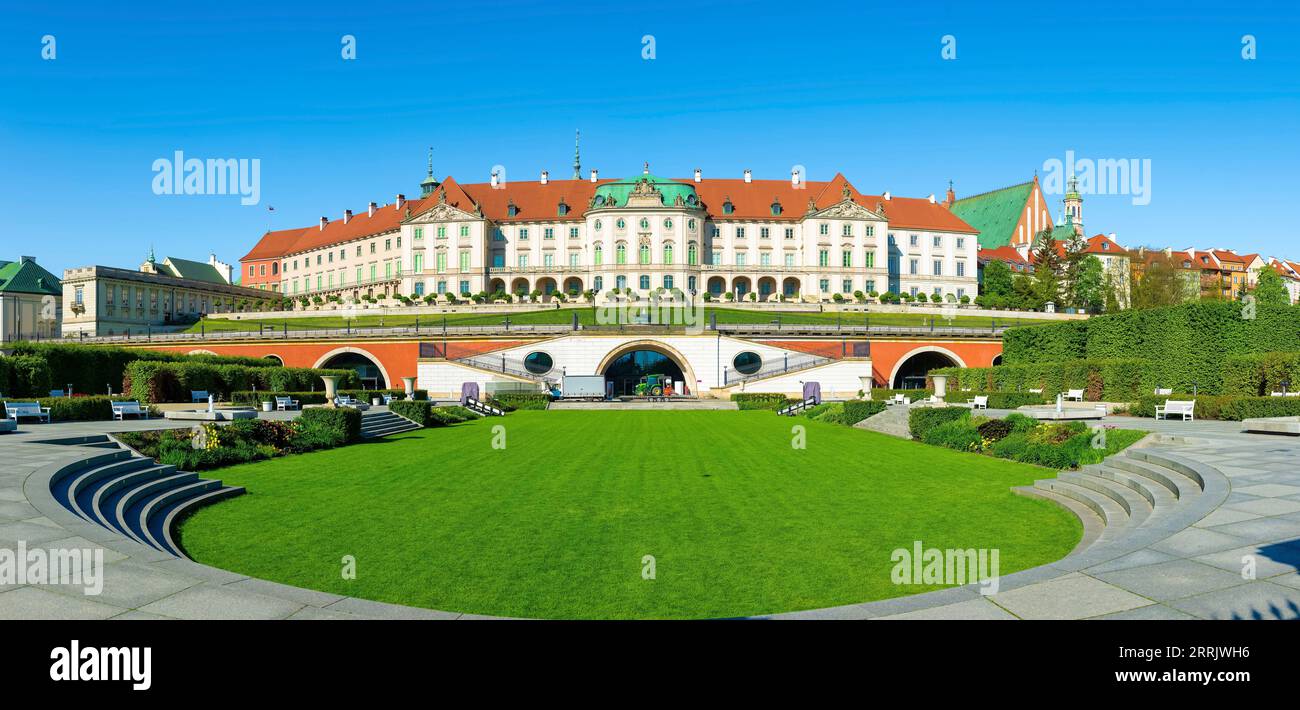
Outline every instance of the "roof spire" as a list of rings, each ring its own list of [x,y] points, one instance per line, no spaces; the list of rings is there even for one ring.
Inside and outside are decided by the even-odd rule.
[[[573,168],[573,180],[581,180],[581,170],[579,146],[580,132],[579,130],[575,130],[575,150]]]
[[[148,263],[155,263],[155,256],[154,247],[152,243],[151,243],[149,252],[148,257]]]
[[[432,156],[433,148],[431,145],[428,150],[428,165],[426,178],[420,184],[422,197],[429,197],[439,185],[438,181],[434,179],[433,174]]]
[[[650,171],[648,161],[646,161],[643,165],[643,174],[644,174],[648,175]]]

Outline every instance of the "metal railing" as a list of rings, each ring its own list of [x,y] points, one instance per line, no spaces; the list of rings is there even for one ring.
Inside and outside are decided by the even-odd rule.
[[[493,355],[489,354],[456,358],[452,361],[481,369],[510,375],[540,382],[548,382],[545,377],[528,371],[522,361],[501,355]]]
[[[831,358],[807,354],[786,352],[781,359],[775,359],[765,360],[757,371],[749,373],[742,373],[730,367],[725,367],[723,371],[723,386],[727,387],[745,382],[808,369],[833,362]]]

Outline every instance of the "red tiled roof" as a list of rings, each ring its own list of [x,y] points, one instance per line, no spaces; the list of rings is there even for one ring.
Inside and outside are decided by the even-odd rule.
[[[508,182],[496,189],[489,182],[461,185],[449,175],[431,197],[407,200],[400,210],[394,203],[377,208],[373,217],[364,209],[345,222],[341,219],[331,219],[323,229],[318,226],[268,232],[241,261],[273,258],[396,230],[408,211],[415,216],[439,203],[441,190],[446,192],[446,203],[470,213],[480,209],[485,217],[497,223],[544,221],[582,221],[596,188],[613,180],[564,180]],[[841,202],[846,184],[853,201],[873,211],[882,210],[893,228],[977,234],[976,230],[939,203],[925,199],[863,195],[839,173],[831,181],[810,181],[797,188],[787,180],[705,179],[698,183],[689,178],[677,181],[693,186],[710,215],[722,216],[722,204],[729,199],[734,207],[728,219],[782,220],[797,221],[806,214],[810,196],[818,210]],[[770,208],[775,200],[782,204],[782,215],[773,216]],[[557,213],[561,199],[571,208],[564,218]],[[509,215],[509,205],[516,206],[516,215]]]
[[[1009,245],[1005,245],[992,249],[980,249],[978,253],[978,259],[984,261],[997,260],[1015,264],[1026,265],[1028,264],[1027,260],[1014,248]]]

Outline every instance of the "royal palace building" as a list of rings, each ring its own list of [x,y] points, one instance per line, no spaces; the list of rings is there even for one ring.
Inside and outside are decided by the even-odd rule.
[[[485,183],[462,184],[450,177],[437,182],[430,167],[418,199],[397,198],[308,227],[266,233],[240,263],[244,284],[294,298],[337,297],[346,302],[377,296],[467,295],[481,293],[540,294],[596,292],[599,300],[629,289],[642,296],[658,290],[749,300],[797,299],[811,301],[890,291],[958,300],[977,295],[977,231],[932,196],[920,199],[862,193],[839,173],[830,181],[804,181],[796,171],[788,180],[755,180],[748,171],[736,179],[704,178],[698,169],[692,178],[670,179],[652,175],[647,164],[639,175],[603,180],[594,169],[584,179],[575,159],[573,180],[551,180],[545,171],[536,180],[508,181],[496,173]]]

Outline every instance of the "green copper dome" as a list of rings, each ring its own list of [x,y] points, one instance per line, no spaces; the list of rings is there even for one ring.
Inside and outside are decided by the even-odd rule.
[[[683,206],[690,208],[701,208],[700,200],[692,185],[646,173],[603,184],[598,187],[592,199],[591,207],[625,207],[630,196],[646,196],[658,193],[662,205],[668,207],[677,206],[679,199]]]

